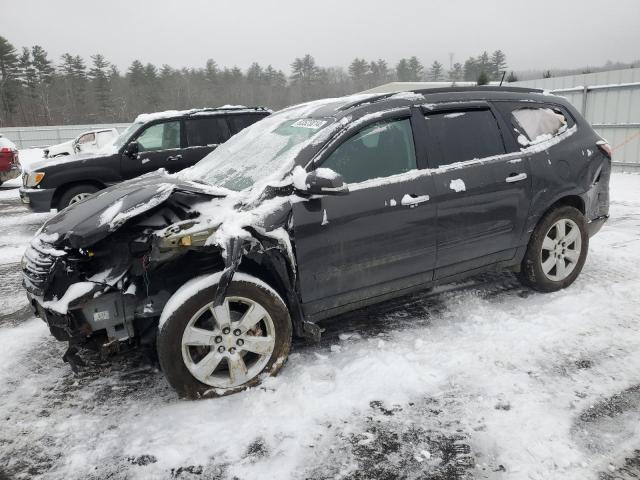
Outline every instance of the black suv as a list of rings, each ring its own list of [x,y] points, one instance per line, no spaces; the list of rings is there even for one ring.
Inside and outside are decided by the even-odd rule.
[[[139,115],[127,129],[111,143],[98,152],[42,161],[31,166],[29,171],[23,173],[23,185],[20,191],[21,200],[35,211],[48,211],[53,208],[60,210],[106,187],[160,168],[175,172],[195,164],[219,145],[244,128],[269,115],[270,111],[262,107],[225,106],[218,108],[195,109],[184,111],[170,111]]]
[[[192,168],[176,174],[154,173],[114,186],[71,207],[49,220],[34,238],[23,260],[24,285],[36,313],[44,319],[55,337],[71,344],[65,358],[75,362],[78,346],[99,349],[104,355],[140,345],[157,345],[158,360],[169,382],[181,395],[193,398],[228,394],[256,384],[282,367],[290,349],[292,335],[319,338],[317,320],[490,269],[514,270],[525,285],[545,293],[567,287],[577,278],[585,262],[590,236],[597,232],[608,217],[611,158],[609,147],[565,99],[525,88],[455,88],[328,99],[287,108],[242,131]]]

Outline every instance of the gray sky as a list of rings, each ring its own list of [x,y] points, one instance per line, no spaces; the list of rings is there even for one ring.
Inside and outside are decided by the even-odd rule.
[[[1,34],[17,47],[41,44],[57,62],[61,53],[68,52],[86,57],[99,51],[124,71],[134,58],[160,65],[166,63],[176,67],[203,66],[207,58],[213,58],[219,65],[247,67],[253,60],[265,65],[270,63],[289,72],[289,65],[294,58],[310,52],[321,66],[346,66],[355,57],[384,58],[393,66],[399,58],[415,55],[426,65],[437,59],[448,68],[450,51],[461,64],[469,56],[501,48],[506,54],[510,68],[515,70],[575,67],[601,64],[608,60],[634,61],[640,58],[640,0],[457,0],[453,1],[411,0],[277,0],[145,0],[0,0]]]

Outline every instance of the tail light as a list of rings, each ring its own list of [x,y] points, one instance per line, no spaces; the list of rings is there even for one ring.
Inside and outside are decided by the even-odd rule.
[[[6,147],[0,147],[0,170],[7,170],[11,168],[11,165],[17,161],[17,157],[16,153],[13,149]]]
[[[600,150],[607,158],[611,160],[613,152],[609,144],[605,141],[597,141],[597,146]]]

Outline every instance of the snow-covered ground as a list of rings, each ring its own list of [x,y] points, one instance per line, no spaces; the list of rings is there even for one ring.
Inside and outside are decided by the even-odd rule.
[[[54,340],[41,320],[32,318],[19,283],[19,254],[47,214],[31,214],[20,204],[16,188],[0,188],[0,275],[0,478],[107,478],[372,479],[411,478],[440,479],[476,478],[501,479],[632,479],[640,474],[640,175],[613,174],[611,220],[591,242],[588,260],[578,281],[566,291],[543,295],[522,288],[509,273],[484,275],[470,281],[341,316],[323,324],[326,329],[321,344],[298,342],[283,372],[259,388],[225,398],[193,402],[179,401],[159,373],[139,354],[108,362],[95,361],[76,377],[60,359],[65,347]]]

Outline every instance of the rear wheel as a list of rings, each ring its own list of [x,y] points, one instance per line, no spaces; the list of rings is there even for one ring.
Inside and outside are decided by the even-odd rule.
[[[574,207],[564,206],[553,210],[543,217],[532,234],[521,268],[519,278],[523,284],[540,291],[547,292],[556,291],[567,287],[573,283],[581,271],[587,256],[589,239],[586,228],[586,221],[582,213]]]
[[[83,200],[93,194],[99,190],[98,188],[92,185],[84,184],[86,185],[77,185],[70,188],[63,193],[58,203],[58,209],[61,210],[71,205],[79,202]]]
[[[213,397],[230,394],[259,384],[265,375],[275,375],[285,362],[290,349],[292,329],[288,311],[283,301],[276,292],[259,281],[250,281],[251,277],[246,276],[242,279],[232,281],[222,306],[213,306],[213,300],[217,285],[199,291],[188,298],[167,318],[160,328],[157,343],[159,361],[169,383],[181,396],[190,398]]]

